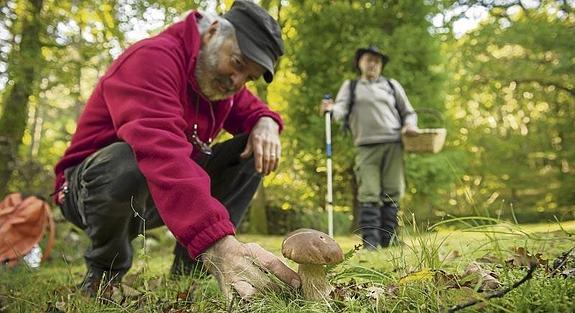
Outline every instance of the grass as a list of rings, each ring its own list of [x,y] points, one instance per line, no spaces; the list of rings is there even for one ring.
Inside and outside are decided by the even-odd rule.
[[[560,275],[550,275],[549,266],[564,252],[575,246],[575,222],[529,225],[515,225],[487,219],[454,219],[424,230],[409,225],[404,227],[404,245],[374,252],[357,251],[346,261],[330,270],[330,279],[336,288],[333,300],[317,303],[307,302],[296,292],[286,289],[274,292],[268,291],[248,302],[226,302],[220,294],[215,281],[211,278],[197,279],[189,277],[171,281],[167,276],[171,262],[172,240],[163,229],[154,230],[133,242],[137,253],[133,268],[124,280],[127,286],[123,295],[117,294],[113,301],[97,301],[78,294],[74,286],[82,279],[84,271],[82,252],[87,243],[84,236],[73,231],[66,225],[60,225],[60,239],[51,260],[36,270],[21,267],[11,270],[0,270],[0,312],[442,312],[454,305],[482,297],[486,292],[480,292],[480,282],[461,275],[471,262],[479,260],[482,267],[497,276],[503,287],[510,286],[525,275],[527,268],[513,265],[507,260],[522,261],[516,249],[522,246],[532,255],[540,254],[539,260],[548,260],[548,265],[541,264],[536,270],[532,279],[500,298],[482,302],[461,312],[575,312],[575,275],[566,278]],[[256,242],[275,254],[280,255],[282,237],[271,236],[239,235],[243,242]],[[337,240],[345,251],[353,250],[361,241],[357,236],[337,236]],[[442,281],[441,277],[455,277],[460,286]],[[566,267],[573,269],[575,260]],[[294,270],[297,265],[286,261]]]

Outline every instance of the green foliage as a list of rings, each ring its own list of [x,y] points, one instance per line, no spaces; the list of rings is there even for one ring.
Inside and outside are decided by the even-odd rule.
[[[566,75],[574,69],[575,45],[573,41],[575,17],[572,13],[560,13],[557,3],[545,2],[538,7],[523,10],[511,15],[498,15],[499,9],[492,10],[492,15],[475,31],[465,36],[449,48],[452,58],[459,61],[451,63],[449,69],[453,76],[450,83],[448,107],[456,132],[456,138],[451,137],[454,148],[467,154],[473,161],[464,169],[463,184],[452,196],[452,205],[473,206],[488,214],[511,217],[510,207],[516,209],[518,221],[533,221],[557,215],[565,219],[573,218],[573,193],[565,192],[574,182],[573,164],[575,149],[569,143],[574,142],[575,82],[573,75]]]
[[[361,241],[356,237],[336,237],[344,251],[353,251],[344,262],[330,269],[328,278],[334,287],[333,300],[316,302],[305,301],[299,293],[287,287],[267,291],[248,301],[226,301],[218,290],[216,280],[210,277],[202,278],[182,277],[176,280],[165,277],[170,265],[173,240],[160,231],[155,230],[138,239],[134,246],[146,254],[137,256],[133,267],[123,279],[123,290],[108,300],[96,300],[80,295],[75,286],[81,280],[84,269],[82,254],[88,243],[85,236],[80,237],[67,225],[59,225],[59,238],[52,259],[34,271],[25,267],[8,270],[0,267],[0,307],[5,312],[137,312],[179,311],[184,312],[391,312],[436,312],[487,295],[474,287],[481,282],[476,278],[460,275],[471,262],[481,262],[481,267],[496,274],[504,289],[525,276],[526,269],[510,261],[519,261],[516,248],[521,247],[542,262],[529,281],[498,299],[491,299],[471,308],[485,312],[517,311],[526,312],[572,312],[574,308],[572,299],[575,295],[575,281],[571,278],[554,274],[550,267],[557,260],[565,257],[564,253],[574,246],[569,234],[575,232],[575,223],[566,223],[562,226],[546,224],[522,226],[499,222],[487,228],[468,227],[456,232],[437,227],[432,234],[418,233],[412,236],[404,236],[405,245],[373,252],[351,250]],[[246,242],[259,242],[266,249],[279,255],[283,236],[239,236]],[[572,270],[575,258],[570,258],[565,269]],[[431,257],[442,262],[427,263],[426,258]],[[469,224],[474,224],[473,219],[468,219]],[[145,243],[149,246],[141,249]]]

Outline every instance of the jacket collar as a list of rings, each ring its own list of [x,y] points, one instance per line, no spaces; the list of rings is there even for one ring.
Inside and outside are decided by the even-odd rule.
[[[365,83],[378,83],[382,81],[384,79],[381,75],[375,79],[371,81],[364,78],[360,76],[358,79],[358,81]]]

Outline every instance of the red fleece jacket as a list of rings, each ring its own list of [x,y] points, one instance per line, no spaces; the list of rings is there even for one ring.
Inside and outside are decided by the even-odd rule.
[[[201,42],[196,20],[202,16],[197,12],[193,12],[182,22],[176,23],[157,36],[138,42],[125,51],[112,65],[98,83],[81,115],[70,145],[54,169],[57,177],[55,185],[56,191],[63,184],[63,171],[80,163],[91,154],[104,147],[118,141],[129,143],[135,153],[139,168],[145,177],[161,218],[178,240],[187,247],[191,256],[196,257],[215,242],[226,235],[234,234],[234,227],[224,206],[211,195],[209,175],[192,159],[196,152],[189,140],[194,123],[198,123],[199,137],[205,142],[216,136],[222,128],[233,134],[250,132],[260,117],[269,115],[283,128],[281,118],[245,88],[229,99],[210,103],[201,95],[193,73]],[[196,117],[196,105],[199,109]]]

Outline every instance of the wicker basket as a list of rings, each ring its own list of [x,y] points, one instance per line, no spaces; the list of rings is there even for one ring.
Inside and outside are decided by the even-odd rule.
[[[416,136],[412,137],[406,136],[402,136],[402,140],[404,147],[405,151],[409,152],[418,153],[437,153],[441,151],[445,142],[446,136],[446,128],[430,128],[428,129],[420,129],[420,134]]]

